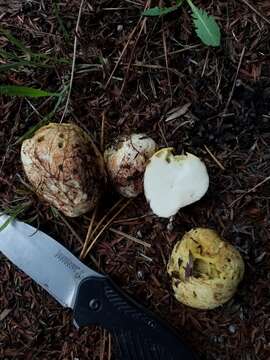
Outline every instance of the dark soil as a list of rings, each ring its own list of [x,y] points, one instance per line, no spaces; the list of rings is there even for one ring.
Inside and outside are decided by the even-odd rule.
[[[248,3],[257,8],[253,11],[245,1],[195,1],[199,5],[215,15],[222,29],[222,44],[220,48],[207,48],[200,43],[193,30],[187,6],[164,18],[141,19],[140,14],[144,7],[144,1],[121,1],[101,0],[84,3],[80,25],[73,86],[66,121],[76,123],[91,134],[101,148],[101,126],[104,119],[104,144],[119,134],[139,131],[149,134],[162,146],[174,146],[177,152],[188,151],[201,157],[207,165],[211,181],[210,189],[203,199],[179,212],[170,227],[167,221],[153,216],[143,196],[136,198],[114,221],[111,227],[151,243],[149,249],[108,230],[98,240],[85,261],[91,267],[105,271],[127,292],[175,327],[181,336],[199,355],[199,359],[214,360],[270,360],[270,181],[267,180],[270,174],[270,21],[270,4],[268,0]],[[47,293],[1,255],[0,263],[0,359],[113,360],[110,349],[110,337],[104,330],[94,327],[78,330],[73,326],[71,312],[62,308]],[[0,1],[0,20],[3,27],[34,53],[47,56],[38,58],[29,54],[34,63],[5,69],[1,65],[29,60],[22,49],[11,43],[4,34],[0,32],[0,46],[9,56],[0,51],[0,84],[24,85],[60,92],[69,82],[73,52],[74,33],[80,4],[79,0],[61,1]],[[29,190],[20,161],[20,137],[54,110],[57,99],[14,98],[1,96],[0,104],[0,209],[12,213],[20,210],[18,217],[44,230],[79,256],[91,217],[91,213],[74,220],[58,216]],[[246,264],[245,277],[233,299],[225,305],[213,311],[200,311],[186,307],[175,300],[166,271],[166,264],[174,244],[187,230],[197,226],[214,228],[241,252]],[[110,190],[100,206],[97,219],[101,218],[119,198]],[[188,111],[174,120],[166,121],[171,111],[175,111],[189,103]],[[60,121],[65,103],[65,97],[51,120]],[[127,43],[126,51],[120,55]]]

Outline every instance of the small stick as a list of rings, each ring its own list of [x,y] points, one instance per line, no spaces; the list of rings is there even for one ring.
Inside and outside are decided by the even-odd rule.
[[[100,360],[104,360],[105,349],[106,339],[106,331],[105,329],[101,329],[101,339],[100,354]]]
[[[126,51],[129,44],[141,22],[142,18],[142,15],[141,15],[138,22],[130,34],[128,38],[127,42],[124,47],[116,63],[114,68],[107,81],[105,85],[105,89],[107,88],[116,70],[119,65],[121,60],[122,60],[123,56]],[[138,41],[140,37],[142,31],[146,22],[146,18],[143,22],[143,25],[140,32],[138,37],[136,41],[131,55],[131,59],[133,58],[134,51],[136,47]],[[121,94],[124,89],[126,81],[127,76],[126,76],[123,83],[121,88],[120,93]],[[129,69],[131,65],[131,60],[130,61],[128,65],[128,69],[127,74],[129,71]],[[145,8],[149,5],[150,7],[150,1],[148,1],[145,6],[144,8]]]
[[[60,216],[60,217],[64,223],[69,229],[73,235],[74,235],[81,245],[83,245],[83,242],[81,238],[80,237],[73,228],[68,222],[62,214],[58,211],[57,210],[57,215]]]
[[[92,233],[92,235],[95,233],[105,220],[117,207],[119,205],[120,205],[123,200],[123,198],[121,198],[108,212],[108,213],[103,216],[94,229]]]
[[[64,110],[61,118],[60,122],[61,124],[66,114],[70,99],[72,88],[73,81],[75,69],[76,56],[77,46],[77,36],[79,29],[79,27],[84,0],[81,0],[80,6],[78,14],[76,26],[75,31],[74,43],[73,50],[73,56],[71,73],[69,87],[68,94]]]
[[[67,221],[63,215],[57,210],[55,209],[56,210],[58,215],[60,216],[62,220],[69,229],[71,232],[79,242],[82,246],[83,245],[83,241],[82,240],[76,232],[72,227]],[[98,263],[97,261],[93,255],[90,255],[90,257],[92,261],[98,269]]]
[[[224,116],[227,112],[229,106],[234,93],[235,88],[236,84],[236,83],[240,69],[244,56],[246,49],[245,45],[242,50],[240,58],[237,69],[235,76],[233,85],[227,102],[224,110],[222,114]]]
[[[83,259],[85,256],[85,252],[87,247],[89,243],[91,238],[93,225],[95,220],[97,211],[97,206],[94,210],[90,223],[88,229],[86,237],[84,243],[83,248],[80,254],[80,258]]]
[[[214,155],[206,145],[204,145],[204,147],[207,152],[216,163],[224,172],[225,168],[221,163]]]
[[[173,99],[173,95],[172,91],[171,80],[169,70],[168,54],[167,47],[166,39],[165,35],[164,28],[162,30],[162,37],[163,43],[164,53],[166,68],[168,82],[170,93],[170,104],[172,107]],[[163,22],[162,21],[162,26],[163,26]]]
[[[108,337],[108,360],[111,360],[112,351],[111,350],[111,335],[109,332]]]
[[[259,16],[266,22],[270,25],[270,20],[268,19],[252,5],[246,0],[240,0],[245,4],[253,11]]]
[[[83,259],[86,257],[86,252],[87,246],[88,246],[92,236],[96,232],[103,222],[114,210],[122,201],[124,199],[120,199],[109,211],[108,213],[103,216],[96,226],[92,232],[93,225],[96,215],[96,209],[95,212],[93,214],[88,230],[83,247],[82,252],[81,250],[80,258]]]
[[[105,119],[105,112],[103,112],[102,115],[101,130],[100,148],[103,153],[104,150],[104,135]]]
[[[119,230],[113,229],[115,228],[113,228],[108,229],[112,232],[122,236],[134,242],[142,245],[149,248],[151,247],[151,244],[148,243],[133,236]]]
[[[201,75],[201,77],[204,77],[205,72],[208,64],[209,56],[209,50],[208,48],[207,52],[203,68]]]
[[[262,181],[256,185],[255,186],[244,193],[232,202],[229,206],[230,207],[231,207],[237,202],[243,198],[245,196],[250,193],[254,191],[259,187],[263,185],[265,183],[270,180],[270,176],[267,177]]]
[[[136,41],[135,39],[135,44],[133,46],[132,52],[130,56],[129,62],[127,68],[125,72],[125,77],[121,87],[119,97],[121,96],[125,87],[129,74],[132,61],[137,45],[138,42],[141,36],[141,34],[145,26],[147,19],[146,17],[142,22],[141,28],[138,35]]]
[[[182,49],[180,49],[175,51],[169,52],[168,53],[169,56],[181,53],[187,51],[188,51],[195,48],[199,48],[201,46],[199,45],[190,45],[192,46],[188,46]],[[156,60],[164,57],[166,55],[164,54],[162,55],[157,56],[153,58],[152,59],[152,60]]]
[[[158,122],[158,126],[162,137],[166,145],[166,147],[168,147],[168,143],[165,136],[162,128],[160,124],[160,122]]]
[[[144,258],[146,260],[150,262],[153,262],[153,259],[149,257],[142,253],[140,253],[140,256]]]
[[[114,67],[114,68],[111,73],[108,80],[107,81],[104,88],[106,89],[108,86],[113,76],[121,61],[124,55],[131,40],[139,25],[141,20],[141,17],[139,21],[130,34],[128,39],[117,61]]]
[[[130,199],[117,211],[115,215],[112,216],[112,217],[103,227],[98,233],[89,246],[85,254],[85,256],[88,255],[88,254],[96,242],[103,233],[113,221],[130,203],[133,199]]]

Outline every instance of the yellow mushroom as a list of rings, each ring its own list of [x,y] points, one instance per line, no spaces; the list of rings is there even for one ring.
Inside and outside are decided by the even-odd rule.
[[[214,230],[203,228],[195,228],[184,235],[181,241],[176,244],[172,252],[168,265],[168,272],[172,278],[172,284],[176,299],[182,303],[195,308],[202,309],[213,309],[227,302],[234,294],[240,281],[242,280],[244,272],[244,262],[239,252],[231,245],[223,240]]]

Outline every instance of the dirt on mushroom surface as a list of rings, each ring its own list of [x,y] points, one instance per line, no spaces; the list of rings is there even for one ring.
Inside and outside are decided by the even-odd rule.
[[[195,1],[202,7],[215,16],[222,30],[222,43],[220,48],[207,48],[200,43],[192,28],[188,8],[184,6],[176,12],[162,18],[140,18],[145,5],[145,1],[84,1],[83,5],[78,37],[74,78],[70,102],[65,120],[77,124],[90,133],[101,150],[115,135],[142,132],[148,134],[161,146],[174,146],[178,152],[188,151],[202,158],[207,166],[210,178],[210,189],[201,201],[180,211],[172,223],[153,216],[143,196],[134,199],[113,221],[96,243],[85,261],[88,265],[106,272],[127,292],[156,313],[177,329],[182,337],[199,355],[200,359],[253,359],[265,360],[270,358],[269,288],[270,258],[269,225],[270,109],[270,59],[269,30],[270,6],[268,1]],[[60,98],[46,98],[0,97],[0,209],[14,213],[50,234],[79,256],[92,215],[88,214],[76,219],[68,219],[54,211],[36,197],[28,186],[20,160],[20,138],[30,129],[45,120],[60,121],[66,100],[73,55],[74,32],[80,5],[79,0],[42,2],[34,1],[2,1],[0,3],[0,78],[1,84],[36,87],[63,94]],[[0,359],[81,359],[113,359],[111,352],[112,339],[103,329],[93,327],[77,331],[73,326],[71,312],[63,309],[45,292],[1,255],[0,270]],[[186,307],[175,300],[166,271],[166,264],[174,244],[185,232],[196,226],[214,228],[241,252],[246,265],[244,280],[233,299],[222,307],[212,311],[200,311]],[[96,223],[119,200],[119,196],[110,189],[100,205],[96,217]],[[152,245],[148,247],[128,239],[125,233]],[[152,0],[151,6],[158,5]]]

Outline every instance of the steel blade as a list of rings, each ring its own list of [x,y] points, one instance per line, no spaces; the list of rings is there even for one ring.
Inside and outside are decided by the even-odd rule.
[[[87,267],[81,262],[65,248],[51,237],[31,226],[16,220],[12,220],[0,233],[0,251],[19,268],[39,284],[48,292],[60,303],[65,307],[73,308],[78,286],[82,279],[91,276],[97,277],[102,275]],[[0,226],[6,222],[9,217],[5,215],[0,215]]]

